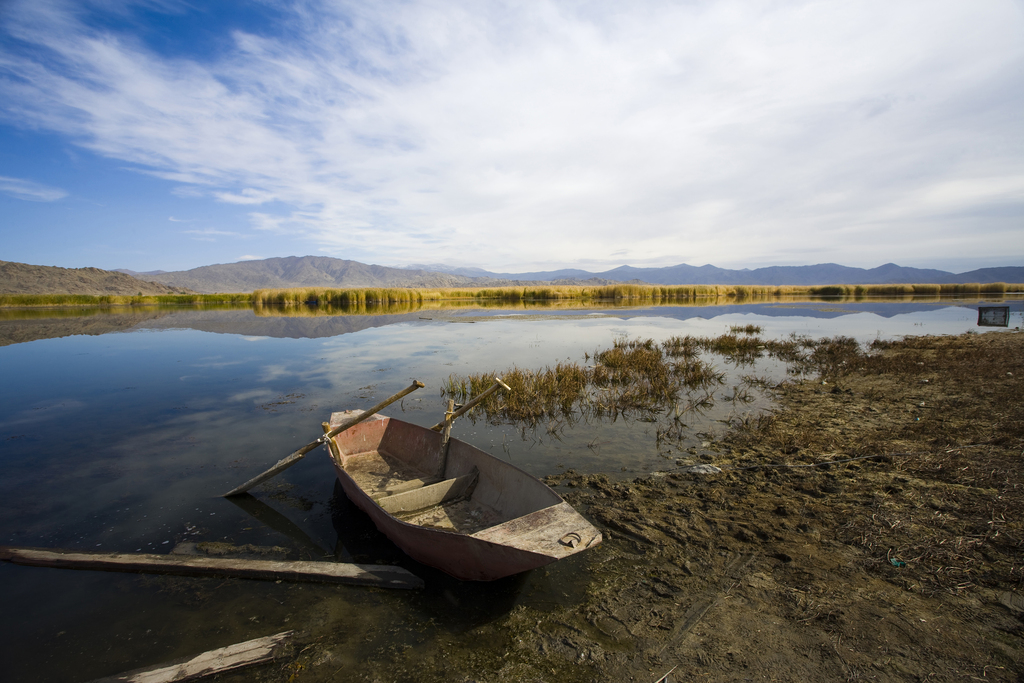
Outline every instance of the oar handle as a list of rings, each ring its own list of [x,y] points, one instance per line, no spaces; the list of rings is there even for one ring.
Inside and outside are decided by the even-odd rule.
[[[357,416],[348,420],[316,440],[304,446],[278,462],[273,467],[223,495],[223,497],[229,497],[241,494],[293,465],[304,457],[310,451],[323,444],[328,442],[330,438],[364,420],[396,401],[416,390],[425,386],[422,382],[414,380],[413,384]]]
[[[463,415],[500,388],[510,391],[512,389],[498,377],[495,377],[495,382],[483,392],[453,413],[443,421],[431,427],[432,431],[441,431],[446,422],[454,422],[454,420]]]

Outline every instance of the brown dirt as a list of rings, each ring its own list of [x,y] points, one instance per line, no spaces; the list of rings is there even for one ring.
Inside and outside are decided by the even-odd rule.
[[[570,472],[548,480],[607,534],[605,543],[579,557],[578,600],[544,609],[520,606],[468,634],[439,637],[432,654],[419,648],[376,653],[383,664],[372,673],[350,671],[353,680],[492,681],[656,681],[672,669],[671,681],[973,680],[1024,681],[1021,597],[1024,580],[1024,399],[1024,335],[1010,332],[912,339],[876,347],[871,355],[839,344],[816,351],[824,376],[780,385],[778,412],[759,420],[736,424],[715,443],[721,474],[672,472],[624,483]],[[327,668],[316,666],[329,655],[329,640],[313,634],[313,642],[299,656],[264,673],[271,680],[329,680]],[[478,637],[491,644],[487,651],[473,651],[464,644]]]

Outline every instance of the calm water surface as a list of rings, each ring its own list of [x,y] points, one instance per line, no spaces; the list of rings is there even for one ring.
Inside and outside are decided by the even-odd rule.
[[[358,678],[387,670],[387,648],[418,648],[431,657],[439,634],[466,633],[520,605],[535,606],[577,600],[579,570],[588,553],[515,579],[488,585],[459,584],[411,562],[379,535],[338,491],[326,454],[315,450],[303,462],[253,491],[254,497],[238,504],[218,496],[317,436],[331,411],[369,407],[418,379],[428,385],[384,412],[425,426],[437,422],[443,412],[440,384],[447,376],[577,362],[621,337],[662,339],[683,334],[717,336],[735,325],[760,325],[763,337],[848,335],[863,342],[906,335],[955,334],[976,328],[978,302],[802,302],[701,307],[472,309],[417,311],[380,316],[314,316],[258,315],[249,309],[77,315],[36,313],[0,314],[0,327],[21,326],[0,349],[0,544],[121,552],[168,552],[180,542],[209,541],[290,548],[293,557],[403,564],[427,579],[427,590],[415,593],[307,585],[142,576],[0,565],[0,594],[5,607],[0,629],[0,680],[85,681],[295,627],[330,634],[336,664]],[[727,376],[714,411],[690,424],[692,433],[683,443],[657,443],[658,422],[543,423],[534,429],[461,420],[453,434],[540,476],[573,469],[627,478],[672,469],[725,420],[766,408],[765,398],[737,406],[723,399],[746,374],[782,378],[786,369],[769,360],[744,369],[710,358]],[[1011,297],[1011,328],[1022,324],[1022,299]],[[487,648],[487,636],[465,636],[465,647]]]

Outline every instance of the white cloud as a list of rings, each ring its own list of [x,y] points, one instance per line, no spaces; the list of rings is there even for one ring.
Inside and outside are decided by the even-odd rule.
[[[579,265],[841,261],[854,266],[960,252],[964,257],[981,256],[1010,225],[1021,225],[1024,170],[1019,111],[1024,110],[1024,16],[1011,0],[969,4],[952,0],[772,2],[719,1],[698,3],[397,3],[297,2],[275,38],[239,32],[224,36],[228,48],[214,61],[160,57],[131,35],[94,30],[62,4],[16,3],[5,25],[11,35],[36,47],[31,51],[0,50],[0,67],[16,77],[0,80],[9,119],[65,133],[91,149],[228,203],[263,207],[251,214],[253,228],[302,240],[325,253],[372,262],[458,261],[502,269]],[[997,204],[1002,209],[981,222],[965,219]]]
[[[189,235],[192,240],[203,242],[213,243],[218,241],[217,237],[244,237],[241,234],[233,231],[225,231],[207,228],[209,229],[184,230],[180,234]]]
[[[66,197],[68,193],[61,189],[22,179],[0,176],[0,193],[22,200],[40,202],[52,202]]]
[[[223,192],[215,192],[214,196],[221,201],[233,204],[261,204],[272,201],[276,198],[273,193],[269,192],[261,191],[250,188],[246,188],[239,193]]]
[[[182,231],[182,234],[198,235],[205,236],[232,236],[236,237],[241,236],[241,234],[233,231],[225,231],[213,229],[201,229],[199,230],[188,230]]]

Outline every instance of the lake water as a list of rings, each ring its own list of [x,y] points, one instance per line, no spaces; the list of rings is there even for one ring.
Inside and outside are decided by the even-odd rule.
[[[412,563],[376,533],[336,488],[329,460],[321,450],[261,487],[242,505],[218,496],[319,435],[331,411],[370,407],[418,379],[428,385],[384,412],[428,427],[443,416],[442,381],[449,376],[577,362],[623,337],[662,340],[675,335],[719,336],[734,326],[757,325],[765,338],[849,336],[862,340],[977,330],[978,305],[1009,304],[1011,328],[1022,324],[1022,298],[1016,295],[985,300],[799,301],[703,306],[535,306],[406,310],[385,315],[289,315],[283,311],[163,309],[132,311],[0,311],[0,375],[0,544],[118,552],[167,552],[181,542],[208,541],[289,548],[294,558],[401,563],[427,579],[427,590],[415,593],[309,585],[156,577],[0,565],[0,596],[5,607],[0,629],[0,679],[32,681],[88,680],[296,627],[331,634],[335,663],[362,678],[388,671],[388,651],[415,647],[431,657],[443,638],[465,633],[513,607],[573,600],[572,578],[588,553],[517,579],[489,585],[462,585]],[[680,443],[657,443],[658,422],[624,420],[570,424],[544,422],[533,429],[461,419],[452,433],[539,477],[572,469],[626,478],[672,469],[680,459],[713,457],[699,450],[705,432],[723,428],[722,421],[769,407],[763,396],[740,406],[723,400],[747,373],[781,379],[786,368],[768,359],[741,369],[720,358],[707,357],[728,374],[713,411],[691,423],[691,434]],[[464,636],[463,647],[487,648],[488,635]]]

